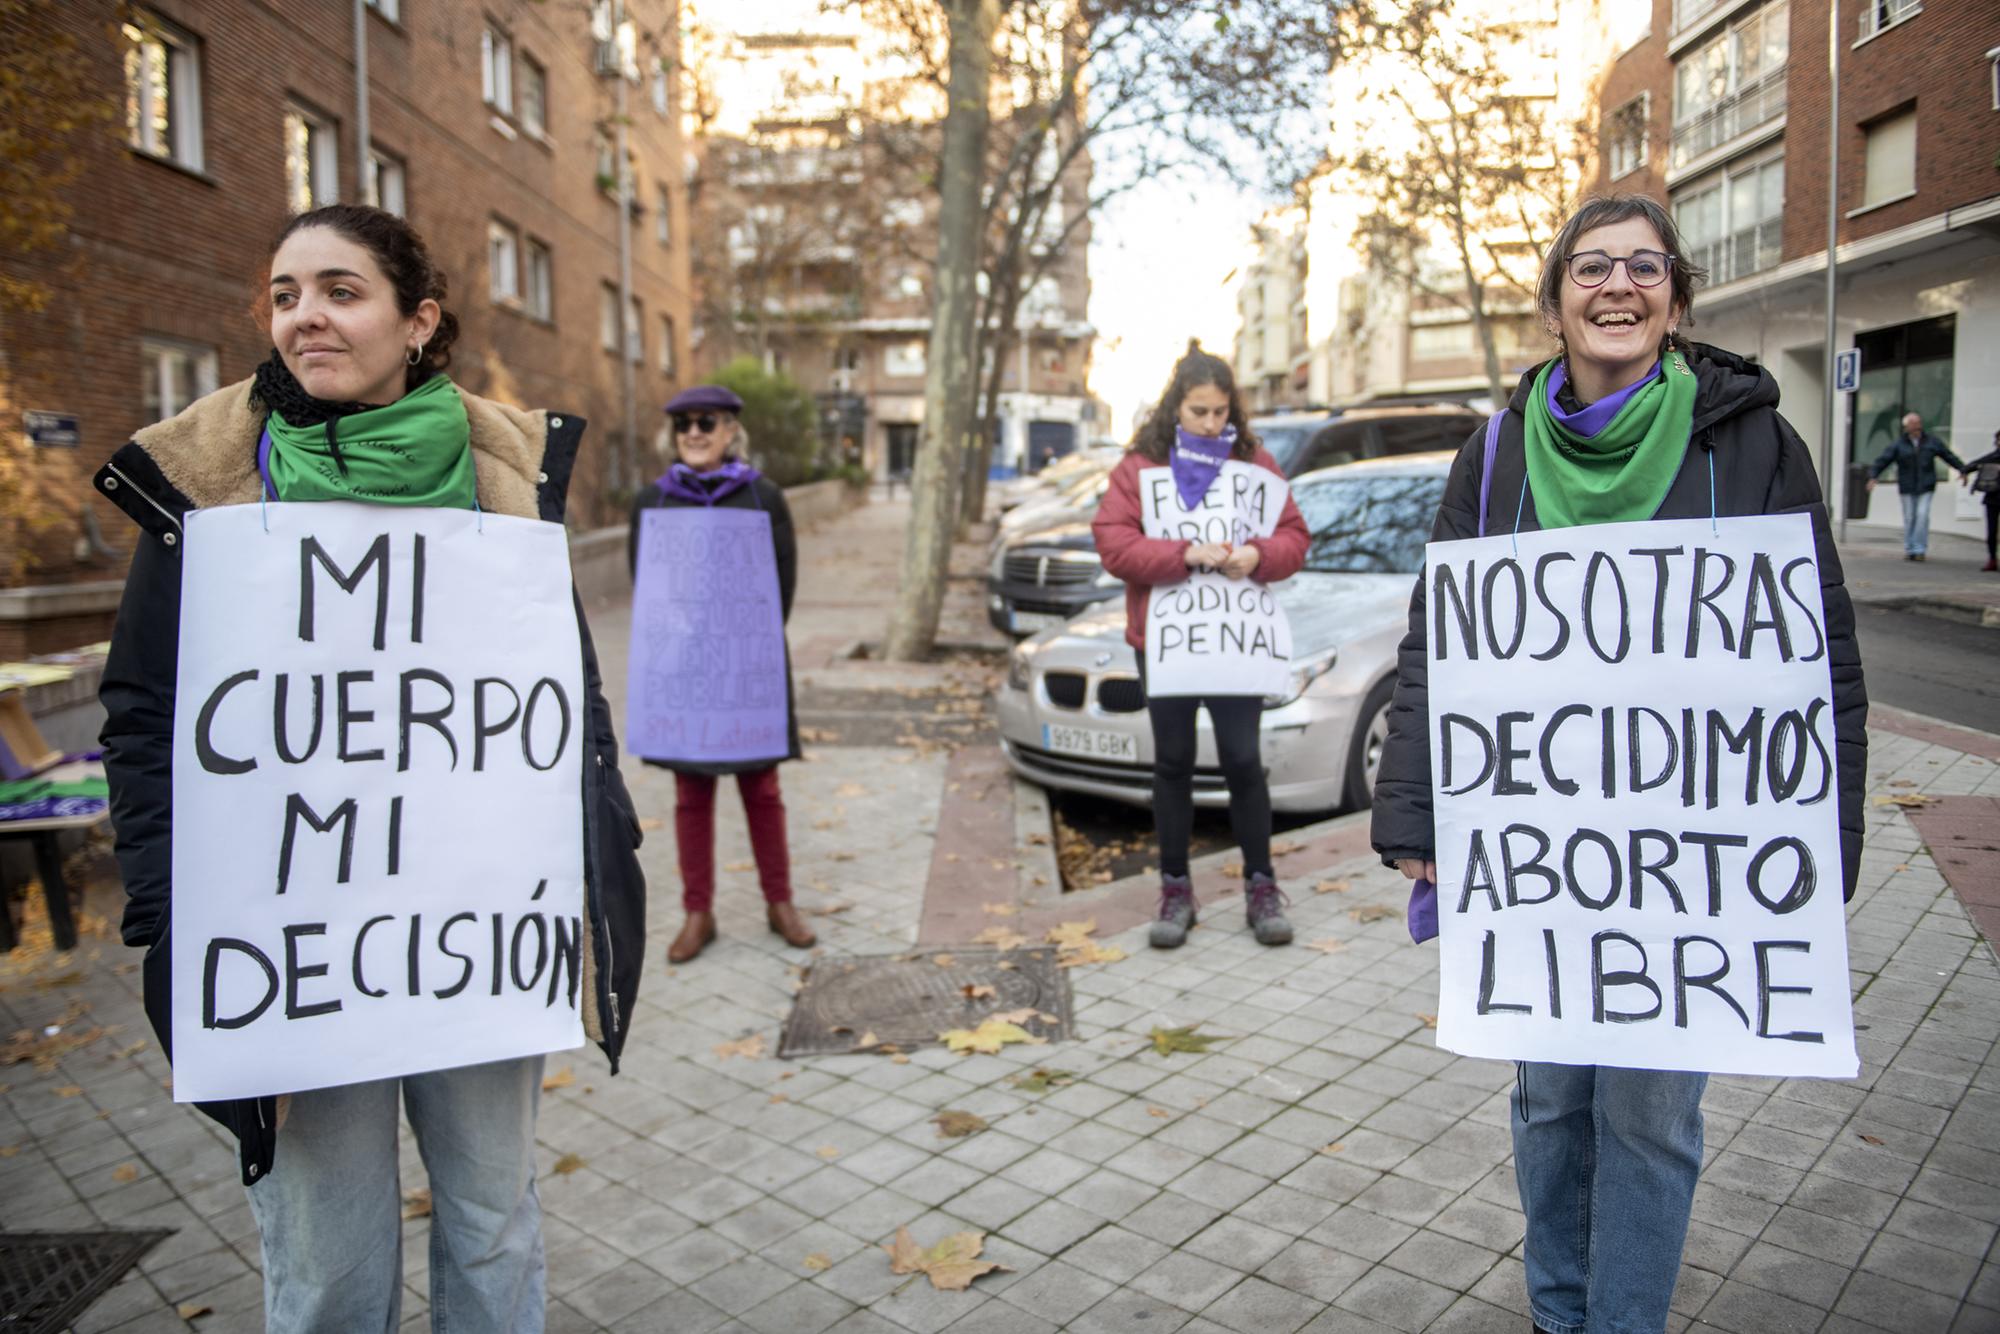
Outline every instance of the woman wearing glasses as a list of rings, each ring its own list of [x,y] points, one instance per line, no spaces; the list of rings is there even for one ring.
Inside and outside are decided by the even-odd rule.
[[[775,761],[742,763],[647,760],[671,769],[675,774],[677,851],[683,886],[684,925],[668,949],[668,961],[675,965],[692,961],[717,935],[714,911],[714,824],[717,778],[733,774],[743,803],[770,929],[792,947],[809,948],[817,941],[792,902],[786,818]],[[627,554],[636,572],[642,516],[647,509],[683,507],[760,509],[769,515],[782,611],[788,620],[796,584],[797,552],[793,523],[782,490],[741,457],[748,441],[739,419],[743,400],[725,387],[704,384],[681,392],[667,406],[678,458],[665,474],[642,490],[634,503]],[[800,755],[796,711],[789,710],[787,760]],[[787,698],[792,697],[787,662]]]
[[[1457,457],[1434,527],[1435,540],[1609,522],[1806,512],[1815,535],[1834,699],[1843,890],[1852,897],[1860,854],[1866,699],[1850,604],[1811,458],[1795,430],[1777,413],[1778,389],[1769,373],[1732,353],[1682,339],[1702,270],[1685,260],[1671,217],[1650,198],[1623,196],[1588,200],[1563,226],[1547,254],[1538,288],[1538,307],[1559,355],[1524,374],[1498,425],[1497,448],[1489,453],[1483,427]],[[1526,1220],[1526,1275],[1535,1327],[1550,1334],[1661,1329],[1667,1320],[1702,1158],[1704,1074],[1534,1062],[1521,1064],[1514,1096],[1515,1171]],[[1436,880],[1426,654],[1426,588],[1418,581],[1373,806],[1373,843],[1384,860],[1412,879]]]

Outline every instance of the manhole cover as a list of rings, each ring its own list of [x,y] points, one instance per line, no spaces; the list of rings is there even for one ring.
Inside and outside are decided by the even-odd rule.
[[[1071,998],[1066,976],[1057,966],[1055,950],[1040,948],[1002,952],[982,949],[937,951],[912,955],[830,958],[811,967],[785,1026],[779,1053],[782,1057],[841,1054],[854,1051],[862,1035],[873,1032],[878,1042],[906,1049],[937,1044],[940,1031],[975,1026],[991,1015],[1031,1009],[1036,1014],[1021,1025],[1039,1038],[1064,1039],[1071,1033]]]
[[[69,1327],[97,1297],[110,1288],[146,1251],[170,1234],[167,1230],[64,1233],[0,1233],[0,1328],[11,1334],[43,1334]]]

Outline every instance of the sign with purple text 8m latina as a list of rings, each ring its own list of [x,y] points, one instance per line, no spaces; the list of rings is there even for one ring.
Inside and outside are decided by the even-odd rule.
[[[1250,577],[1234,578],[1206,569],[1190,571],[1186,579],[1150,589],[1145,642],[1146,691],[1152,696],[1283,694],[1290,682],[1291,632],[1284,611],[1268,587]],[[1201,544],[1219,543],[1234,547],[1274,533],[1289,494],[1286,479],[1260,466],[1233,459],[1225,463],[1199,503],[1191,509],[1183,506],[1168,466],[1143,469],[1138,476],[1145,536]]]
[[[627,716],[627,747],[636,755],[653,760],[728,763],[781,760],[789,753],[789,709],[782,607],[770,517],[760,509],[650,508],[642,513],[633,602]]]
[[[560,524],[466,511],[321,502],[218,507],[192,512],[186,523],[173,761],[172,926],[174,1098],[181,1102],[279,1094],[567,1049],[582,1042],[583,879],[582,778],[589,717],[565,532]]]
[[[1441,935],[1439,1045],[1467,1055],[1565,1063],[1788,1076],[1852,1077],[1857,1071],[1845,939],[1829,646],[1810,520],[1800,515],[1609,524],[1430,544],[1426,565],[1432,772]]]

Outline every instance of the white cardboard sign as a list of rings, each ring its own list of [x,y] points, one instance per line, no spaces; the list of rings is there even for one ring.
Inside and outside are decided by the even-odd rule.
[[[1253,578],[1231,579],[1217,572],[1196,570],[1181,582],[1154,586],[1149,596],[1145,648],[1148,695],[1282,695],[1290,681],[1292,644],[1289,622],[1269,587]],[[1289,492],[1285,479],[1258,465],[1227,460],[1197,507],[1183,508],[1169,466],[1146,467],[1138,474],[1143,528],[1149,538],[1238,546],[1274,533]]]
[[[175,1100],[192,1101],[285,1093],[566,1049],[582,1042],[582,951],[590,948],[583,911],[582,759],[590,726],[565,535],[559,524],[463,511],[326,502],[222,507],[192,512],[186,526],[174,744],[172,961]]]
[[[1847,965],[1828,642],[1809,518],[1802,515],[1594,525],[1429,545],[1427,567],[1429,692],[1441,942],[1438,1044],[1469,1056],[1781,1076],[1853,1077],[1857,1070]]]

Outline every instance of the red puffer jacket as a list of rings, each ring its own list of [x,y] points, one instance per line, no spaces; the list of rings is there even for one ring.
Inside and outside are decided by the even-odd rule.
[[[1179,582],[1189,577],[1183,554],[1190,543],[1183,540],[1149,538],[1144,533],[1139,486],[1142,471],[1169,466],[1153,462],[1137,452],[1128,452],[1115,468],[1092,525],[1093,536],[1105,569],[1126,583],[1127,643],[1143,652],[1148,601],[1151,587]],[[1250,579],[1267,584],[1282,581],[1302,569],[1311,537],[1294,499],[1287,490],[1283,511],[1271,536],[1249,542],[1263,553]],[[1273,457],[1260,446],[1251,461],[1277,475],[1284,476]]]

